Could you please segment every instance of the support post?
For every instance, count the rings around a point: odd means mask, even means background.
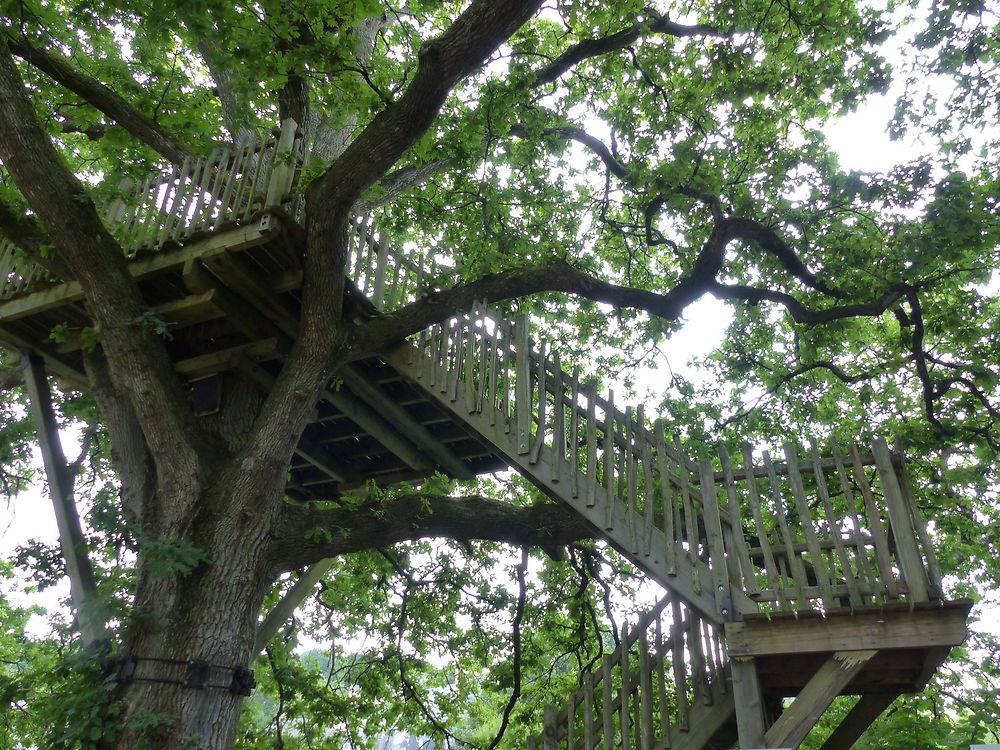
[[[98,595],[95,577],[86,550],[86,545],[73,495],[73,485],[61,446],[43,359],[33,351],[24,355],[21,365],[29,395],[29,409],[35,424],[58,529],[61,549],[70,583],[72,600],[84,645],[90,647],[99,644],[108,638],[105,609]]]
[[[855,705],[841,721],[823,745],[821,750],[849,750],[873,722],[898,696],[894,693],[874,693],[862,696]]]
[[[293,151],[297,123],[294,119],[288,118],[281,123],[281,128],[272,163],[272,169],[264,207],[268,208],[280,206],[292,186],[295,172],[297,165],[294,160]]]
[[[305,572],[292,587],[270,611],[258,627],[254,643],[253,656],[258,656],[303,601],[313,590],[317,582],[329,571],[333,564],[333,558],[317,562],[310,567]]]
[[[797,748],[822,714],[853,678],[877,652],[873,650],[836,651],[820,668],[790,705],[765,734],[765,745],[772,747],[786,747]]]
[[[745,748],[763,747],[765,730],[764,705],[755,659],[751,657],[732,658],[730,663],[739,741],[740,747]]]

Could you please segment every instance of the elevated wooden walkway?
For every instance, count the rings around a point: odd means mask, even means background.
[[[894,695],[920,689],[951,647],[963,639],[968,603],[942,603],[941,575],[901,457],[878,438],[869,446],[783,446],[779,458],[744,445],[735,461],[724,448],[691,456],[639,407],[620,408],[575,369],[567,373],[553,349],[532,339],[528,319],[509,321],[482,305],[385,352],[345,368],[323,394],[291,462],[287,492],[300,500],[330,498],[373,481],[384,487],[441,473],[462,479],[512,466],[552,498],[587,518],[597,532],[670,594],[637,626],[561,710],[550,708],[540,743],[545,747],[728,748],[738,735],[743,747],[795,747],[834,696],[859,693],[863,700],[829,750],[848,747]],[[106,209],[107,224],[130,256],[130,268],[152,311],[148,323],[162,330],[177,371],[189,384],[196,411],[206,415],[218,408],[219,378],[244,377],[266,392],[296,337],[302,277],[296,184],[301,153],[292,122],[274,137],[239,150],[218,149],[208,158],[128,186]],[[83,352],[96,338],[78,283],[52,281],[8,246],[0,246],[0,342],[41,355],[49,370],[72,385],[86,386]],[[347,302],[359,317],[392,310],[448,281],[448,269],[396,252],[360,217],[352,228]],[[780,698],[798,696],[784,712]]]

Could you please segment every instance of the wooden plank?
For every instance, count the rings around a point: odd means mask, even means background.
[[[557,718],[557,710],[555,706],[551,704],[547,704],[544,708],[543,724],[544,728],[542,733],[543,745],[544,750],[557,750],[557,739],[558,735]]]
[[[867,729],[894,701],[898,696],[894,693],[874,693],[861,696],[859,700],[842,720],[823,744],[820,750],[850,750]]]
[[[774,506],[774,511],[785,547],[786,558],[796,590],[796,597],[799,601],[798,606],[808,608],[808,604],[804,592],[808,584],[808,581],[801,558],[795,553],[794,542],[786,518],[786,512],[782,497],[781,488],[773,468],[769,453],[766,449],[763,454],[764,467],[767,471],[772,493],[772,502]]]
[[[514,403],[516,424],[518,453],[524,455],[528,454],[530,448],[531,410],[531,393],[530,382],[531,378],[529,366],[530,359],[527,317],[523,316],[516,320],[513,343],[515,357],[514,378],[515,376]]]
[[[830,589],[830,578],[825,559],[820,550],[805,494],[802,477],[798,467],[798,460],[795,448],[790,442],[785,442],[783,448],[789,470],[789,481],[792,488],[793,499],[812,563],[812,567],[822,594],[822,600],[826,608],[831,608],[835,606]]]
[[[585,676],[583,705],[584,709],[583,726],[584,750],[590,750],[595,747],[594,728],[594,713],[593,672]],[[569,750],[575,750],[573,747]]]
[[[429,457],[449,475],[462,479],[470,479],[474,476],[466,464],[456,457],[452,451],[414,418],[405,408],[386,396],[381,390],[362,375],[352,366],[346,366],[336,373],[351,392],[377,412],[385,416],[401,434],[413,444],[420,447]]]
[[[570,451],[569,460],[570,464],[571,492],[574,498],[579,495],[579,482],[581,471],[579,451],[580,447],[580,418],[582,409],[580,407],[580,370],[578,366],[574,366],[571,378],[571,389],[570,436]]]
[[[850,451],[856,481],[861,492],[864,503],[868,525],[875,547],[877,565],[882,584],[890,596],[899,596],[899,587],[892,566],[887,536],[883,527],[878,506],[861,462],[857,447],[852,445]]]
[[[852,572],[848,555],[844,545],[839,525],[839,519],[833,508],[820,460],[818,449],[815,440],[810,440],[810,454],[812,459],[817,490],[836,551],[845,582],[849,591],[849,600],[852,607],[860,607],[863,603],[858,589],[857,582]]]
[[[878,586],[876,579],[871,570],[866,547],[862,535],[863,525],[859,515],[855,498],[839,448],[836,440],[831,440],[831,449],[839,482],[846,501],[849,518],[853,524],[855,556],[859,581],[863,584],[868,584],[875,593]],[[882,599],[881,592],[877,592],[877,595],[872,597],[872,601],[878,601]],[[867,604],[867,600],[863,598],[863,602]]]
[[[627,533],[632,546],[632,554],[638,554],[640,549],[637,518],[638,512],[637,503],[638,499],[637,486],[637,471],[635,449],[634,443],[636,434],[634,413],[630,404],[626,407],[625,418],[625,447],[624,454],[625,468],[624,477],[626,488],[626,523]]]
[[[545,442],[546,426],[546,411],[548,396],[546,380],[546,342],[544,340],[538,342],[538,356],[536,364],[536,389],[533,393],[537,394],[536,410],[537,418],[537,427],[530,456],[531,463],[537,463]],[[557,482],[559,477],[558,464],[554,464],[556,471],[554,478]]]
[[[640,438],[640,456],[642,464],[642,473],[644,482],[642,553],[647,557],[651,555],[652,549],[652,541],[655,524],[655,502],[656,494],[654,484],[654,467],[649,440],[644,433]]]
[[[609,531],[614,528],[614,485],[615,423],[616,411],[614,407],[614,391],[609,389],[605,415],[604,438],[602,447],[603,469],[602,484],[608,501],[605,507],[605,521],[604,528]]]
[[[727,572],[726,554],[722,535],[721,516],[714,480],[712,462],[703,458],[699,463],[702,503],[706,533],[710,558],[709,568],[712,575],[712,582],[719,614],[725,619],[731,619],[733,616],[729,593],[729,583]]]
[[[22,358],[21,366],[29,397],[29,412],[35,425],[59,535],[60,547],[70,585],[71,596],[84,645],[89,647],[108,639],[107,619],[108,614],[97,590],[96,580],[87,551],[86,541],[73,495],[73,480],[63,453],[46,373],[43,361],[37,354],[29,353]]]
[[[732,540],[744,590],[751,596],[760,590],[757,582],[754,567],[750,559],[748,545],[743,530],[740,514],[740,508],[730,456],[725,445],[720,444],[718,448],[723,470],[723,480],[727,495],[730,525],[732,529]]]
[[[886,506],[895,544],[896,557],[902,570],[909,597],[913,602],[929,601],[926,572],[918,546],[910,511],[901,491],[888,447],[884,439],[880,437],[873,441],[872,450],[875,457],[877,470],[881,480]]]
[[[182,267],[185,262],[217,249],[239,250],[265,243],[273,238],[275,234],[264,234],[251,227],[242,227],[220,233],[182,247],[164,251],[129,263],[127,267],[132,276],[138,280],[166,271]],[[26,296],[0,302],[0,320],[8,321],[34,315],[63,305],[83,301],[84,295],[80,282],[74,280],[41,290]]]
[[[587,481],[586,502],[589,508],[595,504],[596,496],[595,492],[598,479],[598,469],[596,411],[596,386],[592,381],[587,389],[586,438],[587,450],[585,474]]]
[[[685,656],[683,612],[679,601],[672,598],[671,605],[671,613],[672,617],[671,632],[672,645],[671,654],[677,713],[678,711],[677,726],[680,731],[685,732],[690,731],[690,706],[686,671]]]
[[[210,375],[225,370],[234,368],[241,358],[245,357],[254,362],[266,361],[279,358],[281,352],[278,339],[274,337],[218,350],[199,356],[177,361],[174,366],[177,373],[183,377],[189,379]]]
[[[731,658],[730,665],[740,747],[751,748],[763,747],[765,730],[764,701],[755,661],[750,657]]]
[[[657,465],[660,481],[660,491],[663,526],[663,533],[667,540],[665,566],[668,575],[676,575],[676,555],[674,542],[677,538],[675,526],[675,503],[673,498],[674,494],[671,490],[671,483],[669,479],[668,450],[663,423],[661,419],[657,419],[655,425],[655,439],[657,455]]]
[[[667,696],[665,666],[666,655],[671,645],[664,642],[662,630],[662,618],[658,616],[655,621],[654,647],[656,656],[657,698],[659,713],[659,723],[661,743],[662,747],[668,748],[672,746],[670,714]]]
[[[824,653],[854,648],[882,650],[950,646],[961,644],[967,636],[966,620],[972,603],[966,600],[944,605],[911,610],[907,607],[887,608],[881,607],[851,612],[830,612],[824,617],[815,616],[794,618],[750,619],[725,624],[727,647],[730,657],[815,653]]]
[[[259,655],[270,641],[276,636],[284,623],[288,621],[300,604],[313,593],[316,585],[331,568],[335,560],[331,558],[316,562],[308,568],[278,602],[268,613],[258,626],[255,637],[253,656]]]
[[[632,750],[630,726],[629,698],[633,690],[629,659],[629,635],[627,627],[624,623],[621,629],[621,640],[619,668],[620,676],[619,702],[620,706],[620,734],[619,738],[621,750]]]
[[[877,652],[873,650],[836,651],[823,665],[765,734],[765,744],[770,747],[798,747],[822,714],[854,677]]]
[[[274,160],[265,200],[265,207],[279,206],[286,199],[293,183],[296,167],[293,149],[297,127],[296,121],[290,117],[281,122],[281,130],[275,149]]]
[[[926,522],[916,504],[912,489],[912,482],[907,471],[905,459],[901,455],[894,457],[893,464],[897,471],[897,476],[904,501],[908,508],[916,531],[922,547],[929,581],[928,591],[929,597],[935,599],[942,598],[943,592],[942,573],[937,560],[933,543],[928,533]]]
[[[641,628],[639,635],[638,645],[639,651],[639,692],[640,714],[639,726],[640,732],[639,750],[653,750],[654,736],[654,725],[653,706],[654,702],[652,676],[646,628]]]
[[[612,655],[605,655],[602,664],[602,730],[604,750],[615,750],[615,735],[613,723],[612,692]]]
[[[565,376],[562,369],[558,351],[552,351],[555,374],[552,385],[553,403],[553,428],[552,439],[555,463],[559,471],[556,478],[560,478],[565,465],[567,453],[566,436],[566,416],[564,399],[565,393]],[[577,474],[577,467],[573,466],[570,473]]]
[[[700,542],[699,525],[693,509],[688,473],[682,468],[681,473],[681,485],[680,489],[684,514],[684,533],[678,536],[686,542],[688,558],[693,566],[698,559],[698,549]],[[678,454],[683,455],[682,447],[679,436],[675,436],[675,446]],[[693,589],[700,591],[703,586],[699,577],[692,581]]]

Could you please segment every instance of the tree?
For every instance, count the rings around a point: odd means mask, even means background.
[[[602,364],[617,368],[677,330],[689,305],[707,294],[732,304],[735,316],[726,342],[712,362],[721,386],[715,400],[680,381],[662,404],[691,441],[778,434],[812,425],[836,433],[894,430],[947,490],[927,495],[950,569],[996,580],[995,561],[971,547],[974,523],[996,523],[995,507],[970,500],[996,486],[998,301],[987,289],[998,253],[996,136],[981,128],[997,114],[981,83],[995,78],[997,47],[989,10],[935,6],[916,44],[912,86],[923,69],[956,82],[941,120],[909,94],[896,127],[924,128],[942,144],[935,152],[888,175],[843,173],[823,142],[822,123],[887,87],[892,73],[878,46],[891,32],[885,17],[849,2],[729,2],[647,7],[637,2],[543,4],[529,0],[474,0],[470,3],[341,3],[5,4],[0,50],[0,232],[55,276],[79,281],[100,342],[86,357],[94,412],[74,396],[66,403],[109,440],[121,492],[121,530],[138,549],[133,590],[119,634],[121,653],[171,660],[193,654],[219,665],[247,665],[261,608],[279,575],[325,558],[381,554],[378,567],[415,579],[413,557],[385,551],[400,542],[438,537],[559,550],[592,534],[584,524],[552,504],[500,501],[478,485],[414,489],[362,503],[309,510],[284,501],[285,469],[319,395],[343,366],[485,300],[535,312],[571,353],[611,347]],[[102,224],[94,205],[125,177],[209,151],[219,140],[240,142],[288,117],[301,124],[310,151],[301,259],[304,272],[298,337],[267,397],[238,380],[227,382],[219,417],[196,418],[134,279],[118,242]],[[352,212],[377,208],[383,229],[433,249],[452,269],[445,288],[393,313],[356,322],[344,302],[347,231]],[[232,746],[243,700],[235,694],[137,682],[121,687],[118,746]],[[759,403],[743,405],[728,384],[762,388]],[[344,607],[374,608],[359,582]],[[423,709],[415,682],[407,697]]]

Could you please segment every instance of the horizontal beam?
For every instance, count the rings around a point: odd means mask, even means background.
[[[911,610],[907,607],[838,613],[829,613],[827,617],[748,618],[741,622],[726,623],[726,640],[730,656],[760,656],[786,654],[825,653],[849,649],[891,649],[949,647],[962,643],[967,636],[966,621],[972,602],[964,600],[941,605]]]

